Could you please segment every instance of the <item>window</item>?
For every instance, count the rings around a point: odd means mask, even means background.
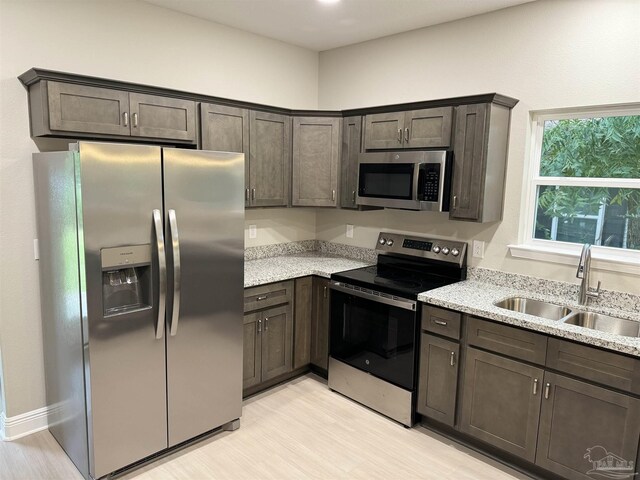
[[[619,261],[640,259],[640,106],[630,107],[626,106],[608,109],[554,112],[541,112],[533,115],[531,164],[527,198],[525,204],[522,240],[528,247],[576,253],[584,242],[601,247],[600,251]]]

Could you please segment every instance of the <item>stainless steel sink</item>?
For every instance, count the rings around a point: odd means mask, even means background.
[[[506,309],[552,320],[560,320],[572,313],[572,310],[567,307],[541,301],[520,297],[511,297],[496,303],[495,306]]]
[[[640,322],[631,320],[623,319],[606,315],[589,312],[577,312],[565,319],[564,323],[575,325],[600,331],[630,337],[636,337],[640,336]]]

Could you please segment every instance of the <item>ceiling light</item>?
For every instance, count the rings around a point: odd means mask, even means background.
[[[332,4],[337,3],[341,0],[317,0],[321,3],[326,4]]]

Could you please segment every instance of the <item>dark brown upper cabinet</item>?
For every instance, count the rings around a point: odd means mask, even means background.
[[[42,80],[30,86],[31,131],[33,136],[86,137],[102,138],[107,137],[137,137],[143,139],[157,139],[192,144],[196,142],[196,104],[192,100],[129,92],[121,90],[80,84]]]
[[[249,205],[257,207],[278,206],[289,206],[291,151],[291,116],[255,111],[250,111],[250,137],[249,172]]]
[[[293,117],[293,139],[292,206],[337,207],[338,187],[338,177],[340,154],[341,119],[337,118],[325,117]]]
[[[510,114],[510,108],[492,103],[462,105],[457,107],[454,134],[454,165],[451,198],[450,219],[478,222],[494,222],[502,219],[504,187],[506,168]]]
[[[357,209],[356,201],[358,180],[358,156],[361,152],[362,140],[362,116],[343,118],[342,146],[341,155],[341,173],[340,206],[342,208]]]
[[[441,107],[416,110],[370,114],[365,117],[365,150],[415,148],[448,148],[451,143],[451,133],[453,114],[453,107]]]
[[[203,150],[237,152],[245,154],[245,206],[250,206],[250,195],[249,151],[250,147],[249,136],[249,110],[221,105],[202,103],[200,107],[201,139],[201,146]]]

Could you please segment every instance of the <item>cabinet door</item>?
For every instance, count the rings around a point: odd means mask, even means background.
[[[535,457],[542,390],[543,370],[517,361],[508,359],[469,347],[466,353],[460,426],[462,431],[492,445],[532,462]]]
[[[486,104],[476,104],[474,105],[464,105],[457,107],[455,126],[454,157],[454,162],[452,192],[452,199],[450,211],[450,219],[480,221],[482,212],[481,208],[485,177],[485,165],[486,129],[488,108]]]
[[[404,148],[422,148],[441,147],[446,148],[450,146],[451,142],[451,133],[453,114],[453,107],[444,107],[440,108],[435,108],[411,111],[407,111],[405,117]]]
[[[73,84],[54,82],[49,81],[47,85],[47,90],[49,117],[49,126],[50,130],[113,135],[130,135],[129,106],[129,93],[123,91]]]
[[[311,364],[326,370],[328,367],[329,345],[329,280],[327,279],[314,277],[313,284],[313,303],[312,326],[311,351]]]
[[[365,149],[369,150],[378,149],[397,149],[403,147],[404,129],[405,111],[401,112],[395,112],[365,115]]]
[[[459,344],[434,336],[422,333],[421,338],[420,363],[418,403],[417,408],[418,413],[434,419],[448,425],[453,426],[455,422],[456,399],[458,375]]]
[[[131,93],[129,97],[130,101],[131,125],[131,136],[185,141],[196,142],[195,102],[187,100],[144,94]]]
[[[287,206],[289,202],[289,195],[291,152],[291,119],[287,116],[261,112],[250,111],[250,186],[250,206]]]
[[[293,322],[290,304],[256,313],[262,316],[262,381],[266,381],[270,379],[292,371]]]
[[[605,471],[607,461],[611,460],[613,467],[620,460],[635,463],[640,433],[640,400],[630,396],[556,374],[546,372],[544,382],[542,408],[536,460],[536,464],[567,479],[584,480],[595,477],[606,477],[608,473],[628,474],[629,479],[634,475],[635,467],[626,472],[613,470]],[[593,463],[604,461],[599,470]]]
[[[357,116],[353,117],[343,118],[342,148],[341,153],[341,173],[340,208],[358,208],[356,202],[358,179],[358,156],[361,151],[362,139],[362,116]]]
[[[201,104],[200,111],[200,118],[202,137],[202,150],[238,152],[245,153],[245,204],[249,205],[249,110],[213,104]]]
[[[261,365],[262,361],[261,354],[261,343],[262,317],[260,312],[244,315],[243,328],[244,326],[243,341],[243,390],[261,382]]]
[[[340,119],[325,117],[297,117],[293,118],[292,199],[292,206],[307,206],[330,207],[337,206],[339,153],[340,147]]]
[[[313,299],[313,278],[310,276],[301,278],[295,280],[294,328],[294,339],[293,368],[296,369],[309,364],[311,352],[311,323]]]

